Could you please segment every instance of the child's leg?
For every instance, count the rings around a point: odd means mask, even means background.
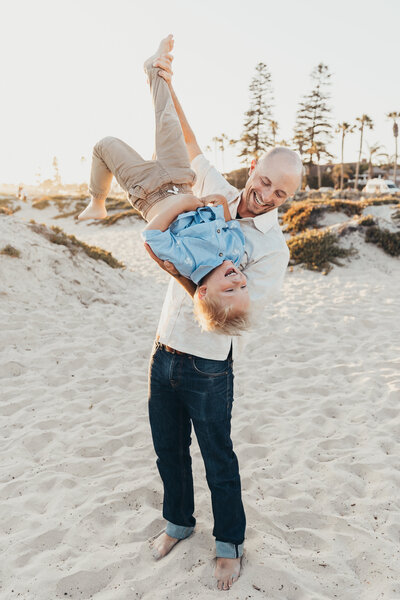
[[[155,141],[155,152],[157,159],[171,176],[171,181],[175,183],[187,183],[191,185],[194,181],[195,177],[194,171],[190,170],[190,162],[182,130],[167,83],[158,73],[160,69],[152,66],[153,62],[164,53],[168,53],[172,49],[173,43],[172,36],[167,36],[161,43],[156,53],[145,62],[144,67],[149,80],[154,105],[156,126]]]
[[[101,140],[94,146],[92,160],[89,191],[91,198],[90,204],[77,218],[81,220],[88,219],[101,219],[107,216],[105,205],[105,201],[109,193],[113,176],[115,176],[118,182],[126,192],[132,183],[132,171],[140,175],[141,170],[146,170],[147,162],[132,148],[120,139],[112,137],[106,137]]]

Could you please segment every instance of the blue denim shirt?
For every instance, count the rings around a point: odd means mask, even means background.
[[[160,259],[171,261],[182,275],[192,280],[196,285],[206,275],[225,260],[231,260],[235,266],[239,265],[244,252],[245,239],[238,222],[234,220],[226,222],[222,204],[215,207],[205,206],[179,215],[166,231],[152,230],[145,230],[141,232],[142,237]]]

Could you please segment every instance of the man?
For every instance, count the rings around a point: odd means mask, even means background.
[[[171,279],[160,318],[155,345],[150,364],[149,415],[158,469],[164,485],[163,515],[167,522],[166,530],[152,542],[155,558],[163,558],[177,542],[191,535],[195,526],[192,470],[189,447],[191,443],[191,428],[193,424],[206,469],[206,477],[211,493],[217,556],[215,573],[218,589],[229,589],[239,576],[244,543],[246,520],[241,497],[239,467],[230,436],[233,395],[233,347],[237,352],[236,339],[210,332],[201,332],[193,316],[192,300],[175,279]],[[159,73],[168,83],[184,135],[190,161],[197,178],[193,191],[197,195],[221,194],[227,198],[232,218],[239,218],[246,241],[246,251],[241,266],[247,278],[253,311],[264,305],[281,286],[289,257],[289,252],[278,223],[277,208],[293,195],[301,182],[302,164],[297,154],[286,148],[275,148],[251,165],[246,186],[241,192],[229,184],[204,156],[188,123],[172,86],[171,54],[167,52],[152,64],[160,69]],[[162,267],[179,278],[172,265],[164,264],[151,255]]]

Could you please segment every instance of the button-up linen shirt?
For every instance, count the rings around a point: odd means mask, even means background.
[[[251,302],[251,309],[254,315],[274,298],[281,287],[289,259],[289,251],[278,221],[277,208],[255,217],[240,218],[239,222],[245,238],[245,250],[240,266],[246,276]],[[226,360],[232,343],[234,356],[244,348],[239,336],[229,336],[207,331],[202,331],[194,316],[192,299],[184,289],[175,279],[171,278],[163,306],[157,330],[157,336],[160,342],[183,352],[204,358],[216,360]],[[192,192],[199,197],[211,194],[221,194],[227,198],[232,219],[236,217],[237,209],[241,196],[240,191],[228,183],[222,175],[210,163],[201,153],[192,160],[191,167],[196,173],[197,178]]]
[[[200,207],[195,210],[182,213],[173,221],[168,229],[164,231],[148,229],[143,230],[141,234],[143,239],[148,243],[155,254],[162,260],[170,260],[181,274],[190,279],[196,284],[225,260],[231,260],[234,265],[239,267],[244,251],[245,239],[238,221],[234,220],[225,221],[223,205],[219,205],[215,207],[207,206]]]

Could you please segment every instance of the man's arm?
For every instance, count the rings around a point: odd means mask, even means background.
[[[161,58],[154,62],[153,66],[163,69],[158,73],[168,84],[176,111],[181,125],[190,161],[191,161],[197,156],[202,153],[193,131],[188,122],[185,114],[173,88],[172,83],[172,75],[171,62],[173,58],[170,54],[169,57]]]
[[[156,256],[147,243],[144,243],[145,248],[153,260],[164,270],[177,280],[188,293],[192,297],[193,297],[197,287],[193,281],[187,278],[180,274],[173,264],[169,261],[164,261]]]

